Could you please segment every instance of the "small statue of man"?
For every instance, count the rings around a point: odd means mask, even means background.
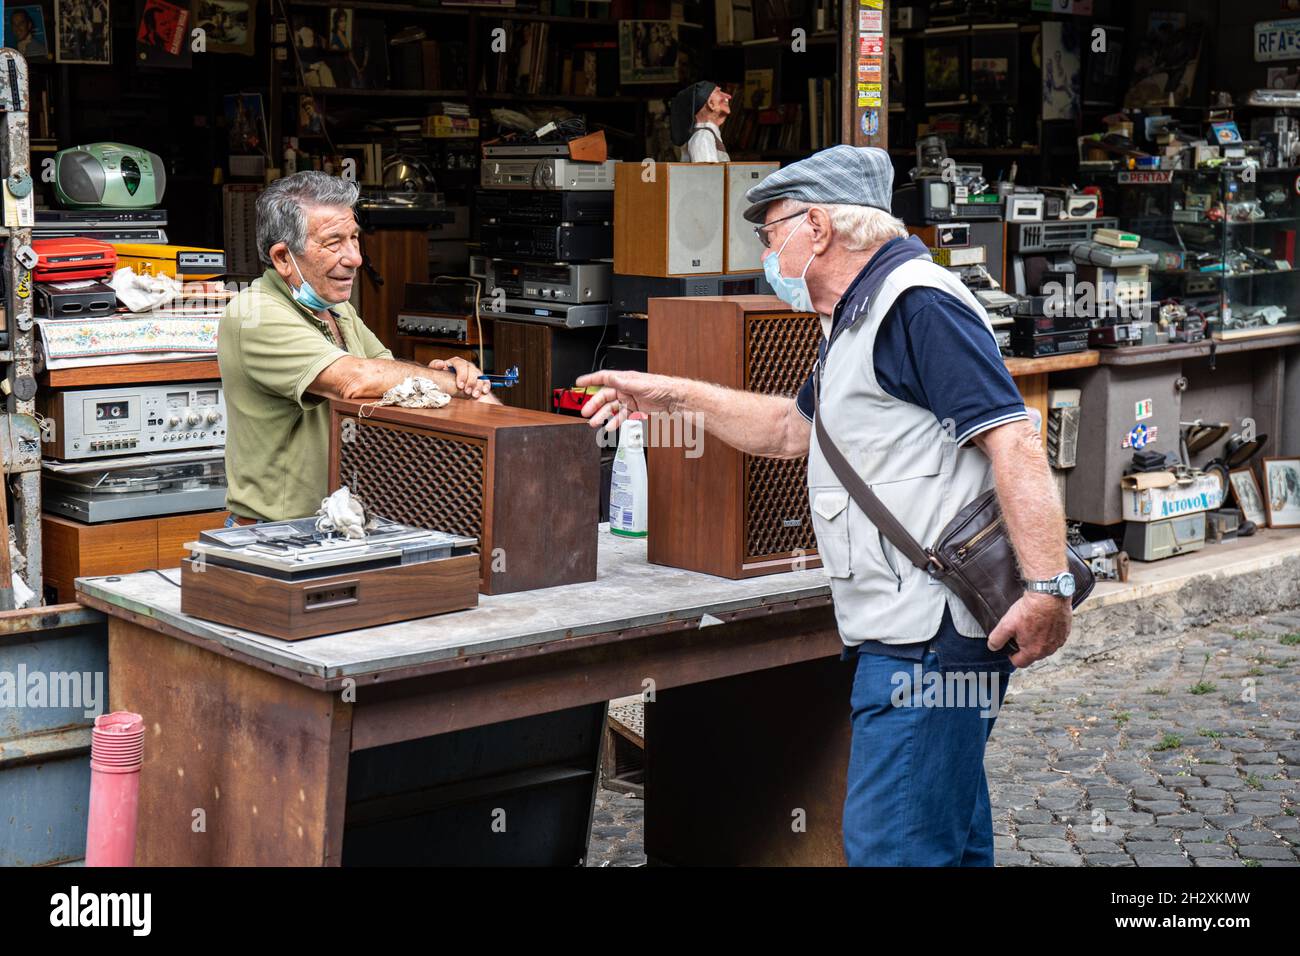
[[[699,81],[680,91],[672,100],[670,112],[670,132],[673,143],[681,149],[681,161],[708,163],[730,162],[721,135],[721,127],[729,114],[731,96],[711,81]]]

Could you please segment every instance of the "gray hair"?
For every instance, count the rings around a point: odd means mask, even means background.
[[[271,265],[270,247],[284,241],[295,255],[302,255],[305,248],[307,225],[306,210],[311,207],[336,207],[352,209],[359,198],[359,187],[353,182],[321,171],[303,171],[275,181],[262,192],[256,202],[256,239],[259,258],[264,264]]]
[[[875,207],[847,204],[829,204],[825,206],[829,213],[835,234],[848,251],[863,251],[898,237],[906,237],[908,233],[904,223],[889,213]]]
[[[851,204],[810,203],[805,205],[805,209],[816,207],[824,209],[829,215],[837,243],[842,243],[845,250],[855,252],[865,251],[898,237],[905,237],[909,234],[904,223],[886,211],[870,206]],[[792,205],[801,200],[786,199]]]

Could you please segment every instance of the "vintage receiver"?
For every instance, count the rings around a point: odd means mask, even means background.
[[[481,165],[480,185],[485,187],[532,190],[607,191],[614,188],[614,160],[601,163],[579,162],[567,158],[550,157],[534,159],[485,159]]]
[[[610,263],[559,263],[535,262],[511,259],[488,259],[486,267],[485,295],[491,296],[496,288],[503,289],[508,298],[578,303],[603,303],[609,301],[611,269]]]
[[[609,258],[613,250],[612,228],[608,225],[592,223],[553,226],[485,223],[480,228],[481,249],[490,256],[511,256],[568,261]]]
[[[40,402],[42,414],[54,420],[55,438],[45,449],[45,456],[66,460],[116,457],[146,453],[224,446],[226,437],[226,411],[220,381],[45,392]]]
[[[653,563],[734,578],[819,566],[806,486],[806,459],[780,460],[745,455],[705,432],[694,450],[662,444],[648,448],[649,508],[648,560]],[[817,315],[795,312],[774,296],[736,296],[732,297],[654,298],[649,302],[648,372],[703,380],[760,393],[795,395],[814,365],[821,332]]]
[[[724,255],[724,271],[728,273],[744,273],[762,270],[761,259],[764,249],[754,230],[754,224],[744,219],[743,214],[749,204],[745,197],[746,192],[780,167],[778,162],[736,162],[724,164],[726,189],[725,200],[726,215]]]
[[[397,329],[399,334],[415,336],[436,340],[474,345],[481,344],[478,333],[479,325],[472,317],[456,316],[433,312],[423,312],[404,309],[397,314]],[[489,323],[483,330],[483,344],[491,343],[490,320],[483,320]]]
[[[614,231],[614,273],[629,275],[666,276],[720,273],[724,271],[725,171],[721,164],[658,163],[652,180],[646,181],[642,163],[619,163],[616,168]]]
[[[516,191],[480,188],[477,193],[477,211],[483,221],[534,224],[586,223],[591,222],[607,223],[613,220],[613,191]]]
[[[369,406],[360,418],[361,402],[333,401],[331,409],[329,487],[348,486],[370,512],[407,525],[478,538],[480,553],[480,591],[495,594],[592,581],[596,576],[599,451],[594,432],[585,420],[524,409],[457,400],[438,410]]]

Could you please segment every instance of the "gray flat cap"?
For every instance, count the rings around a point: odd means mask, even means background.
[[[821,151],[778,170],[747,191],[746,198],[750,205],[744,213],[744,219],[756,223],[763,223],[766,207],[772,202],[785,199],[810,203],[865,205],[891,212],[893,167],[887,151],[878,148],[838,145]]]

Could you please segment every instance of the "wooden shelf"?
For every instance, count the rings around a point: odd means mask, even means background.
[[[1041,151],[1038,147],[1006,148],[985,148],[977,147],[965,148],[948,146],[948,152],[950,156],[1009,156],[1040,155]],[[916,152],[915,148],[894,147],[888,149],[889,155],[915,157]]]
[[[485,19],[553,23],[589,27],[617,27],[618,19],[602,19],[574,16],[558,16],[490,7],[468,6],[462,7],[434,6],[404,3],[391,4],[369,0],[347,3],[348,9],[396,14],[438,17],[459,17],[476,16]],[[289,0],[288,6],[292,8],[337,8],[340,4],[335,0]],[[679,23],[680,27],[699,28],[701,24]]]
[[[174,382],[215,380],[221,377],[218,362],[214,360],[198,360],[97,366],[51,370],[46,370],[39,378],[39,386],[52,388],[123,385],[158,382]]]
[[[454,90],[359,89],[311,86],[284,86],[282,92],[298,94],[318,94],[323,96],[346,97],[453,99],[468,101],[505,102],[513,101],[536,102],[566,102],[624,104],[642,99],[633,94],[617,96],[576,95],[559,93],[551,94],[542,93],[522,94],[505,92],[497,93],[471,93],[464,89]]]
[[[1008,357],[1003,360],[1013,378],[1095,366],[1100,363],[1100,353],[1095,350],[1087,350],[1079,352],[1036,358]]]
[[[373,2],[373,0],[358,0],[347,5],[349,9],[357,10],[376,11],[388,13],[417,14],[433,16],[465,16],[474,8],[451,8],[412,4]],[[334,8],[340,5],[332,0],[288,0],[288,6],[292,8]]]
[[[1100,359],[1101,364],[1131,366],[1208,356],[1212,354],[1221,355],[1300,344],[1300,332],[1288,331],[1270,335],[1221,341],[1208,339],[1197,343],[1168,343],[1149,346],[1136,346],[1105,350]]]
[[[302,86],[283,86],[284,93],[315,94],[330,96],[366,96],[382,98],[447,98],[466,99],[470,96],[466,90],[421,90],[399,89],[357,89],[337,87],[311,86]]]

